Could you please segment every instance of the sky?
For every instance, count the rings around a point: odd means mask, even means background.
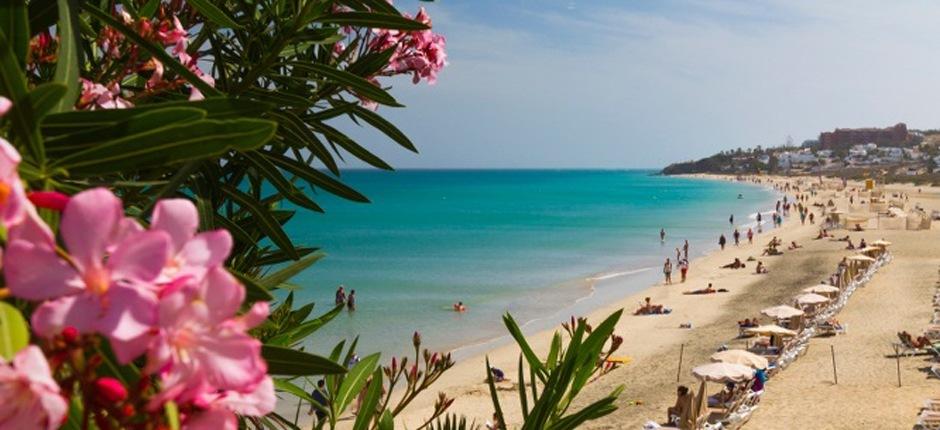
[[[913,128],[940,128],[940,1],[866,1],[771,0],[767,1],[694,0],[438,0],[433,3],[397,0],[398,9],[413,13],[423,5],[432,17],[435,31],[446,36],[449,64],[433,86],[395,79],[392,93],[407,108],[380,108],[378,112],[399,126],[417,145],[421,154],[410,153],[366,130],[350,133],[397,168],[655,168],[740,147],[782,145],[790,135],[796,143],[837,127],[887,126],[903,121]]]

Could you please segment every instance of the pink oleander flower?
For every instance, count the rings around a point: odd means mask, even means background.
[[[193,277],[197,282],[203,278],[209,270],[222,266],[232,247],[232,238],[228,231],[222,229],[197,233],[199,218],[197,209],[191,201],[184,199],[163,199],[156,204],[150,228],[151,231],[163,231],[170,236],[170,252],[159,282],[169,282],[187,276]]]
[[[53,210],[59,212],[63,211],[69,200],[69,196],[59,192],[51,191],[39,191],[35,192],[29,192],[27,195],[28,200],[37,207]]]
[[[12,106],[12,102],[7,98],[2,96],[0,96],[0,117],[2,117],[9,111]]]
[[[246,392],[226,391],[205,395],[195,403],[201,407],[201,411],[187,416],[183,418],[182,428],[188,430],[234,430],[238,428],[236,414],[247,416],[263,416],[273,411],[276,403],[276,398],[272,378],[266,377],[252,389]]]
[[[18,174],[18,166],[21,160],[21,156],[11,144],[4,139],[0,137],[0,220],[8,229],[24,218],[28,202],[23,184]]]
[[[219,391],[251,392],[266,378],[267,365],[261,357],[261,343],[245,332],[265,320],[268,314],[268,302],[257,302],[245,315],[235,316],[245,297],[244,287],[222,267],[211,269],[199,283],[192,277],[184,277],[165,287],[160,297],[156,334],[149,348],[146,371],[160,376],[164,390],[151,402],[151,408],[158,408],[164,401],[175,400],[179,405],[193,402]]]
[[[12,363],[8,363],[0,356],[0,419],[0,429],[57,429],[62,425],[67,415],[68,406],[51,374],[50,368],[41,350],[37,347],[31,345],[18,352],[14,357]]]
[[[120,86],[116,82],[107,87],[101,84],[92,82],[86,79],[82,79],[82,91],[78,103],[79,107],[85,109],[94,110],[99,108],[106,109],[119,109],[133,107],[132,103],[122,98]]]
[[[33,329],[39,336],[50,337],[61,333],[64,328],[73,327],[80,333],[98,333],[107,336],[120,362],[128,362],[144,352],[150,340],[151,327],[155,324],[157,297],[154,281],[162,272],[164,264],[169,257],[170,239],[167,233],[160,231],[141,232],[135,222],[124,216],[120,200],[107,189],[97,188],[84,191],[72,197],[64,209],[59,231],[69,255],[68,262],[57,253],[55,241],[47,226],[32,212],[19,224],[10,229],[8,245],[3,257],[4,277],[12,295],[27,300],[44,301],[34,312],[31,319]]]

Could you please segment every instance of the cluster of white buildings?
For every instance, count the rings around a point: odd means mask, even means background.
[[[832,150],[815,150],[808,148],[785,150],[774,154],[777,160],[777,167],[786,170],[824,171],[845,168],[907,163],[925,163],[929,157],[916,148],[908,148],[885,146],[880,147],[873,143],[854,145],[848,149],[848,154],[842,157],[836,156]],[[759,155],[756,160],[760,163],[770,165],[770,155]],[[923,173],[921,168],[911,169],[909,174],[918,174]],[[940,156],[934,158],[934,165],[940,166]]]

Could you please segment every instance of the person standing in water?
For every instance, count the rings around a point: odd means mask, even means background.
[[[665,279],[665,284],[671,284],[671,282],[672,264],[669,258],[666,258],[663,268],[663,271]]]
[[[724,235],[722,233],[719,238],[718,242],[722,251],[723,249],[724,251],[725,245],[727,241]]]
[[[735,246],[739,246],[740,240],[740,233],[738,229],[735,229],[733,233],[734,242]]]
[[[356,303],[355,290],[351,290],[350,293],[347,298],[346,303],[347,307],[349,311],[355,311],[356,309]]]
[[[665,241],[666,233],[664,229],[665,228],[661,228],[660,235],[661,243],[664,243]]]
[[[734,214],[730,215],[729,220],[729,222],[733,227],[734,223],[734,215],[732,215]]]
[[[345,304],[346,302],[346,294],[344,289],[344,285],[340,285],[337,290],[335,294],[335,305],[337,306],[341,306]]]

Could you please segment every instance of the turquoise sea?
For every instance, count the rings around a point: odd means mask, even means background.
[[[583,314],[602,303],[631,294],[659,279],[663,258],[672,257],[685,238],[691,242],[691,258],[716,248],[719,233],[730,233],[729,215],[734,214],[737,225],[752,223],[755,212],[772,210],[776,195],[770,190],[752,185],[719,181],[657,176],[646,170],[407,170],[392,172],[357,170],[344,173],[343,180],[373,200],[370,204],[348,202],[325,194],[318,196],[325,215],[302,210],[286,227],[296,243],[321,247],[328,256],[293,280],[302,287],[296,294],[300,303],[316,301],[318,314],[331,308],[337,285],[356,290],[358,310],[343,313],[314,336],[312,348],[325,353],[339,340],[360,336],[360,352],[404,353],[410,350],[412,332],[421,332],[426,345],[440,351],[461,348],[458,353],[505,335],[500,316],[508,311],[529,330],[545,329],[575,314]],[[462,300],[470,310],[462,314],[450,311],[451,304]],[[666,243],[659,243],[659,228],[667,229]]]

